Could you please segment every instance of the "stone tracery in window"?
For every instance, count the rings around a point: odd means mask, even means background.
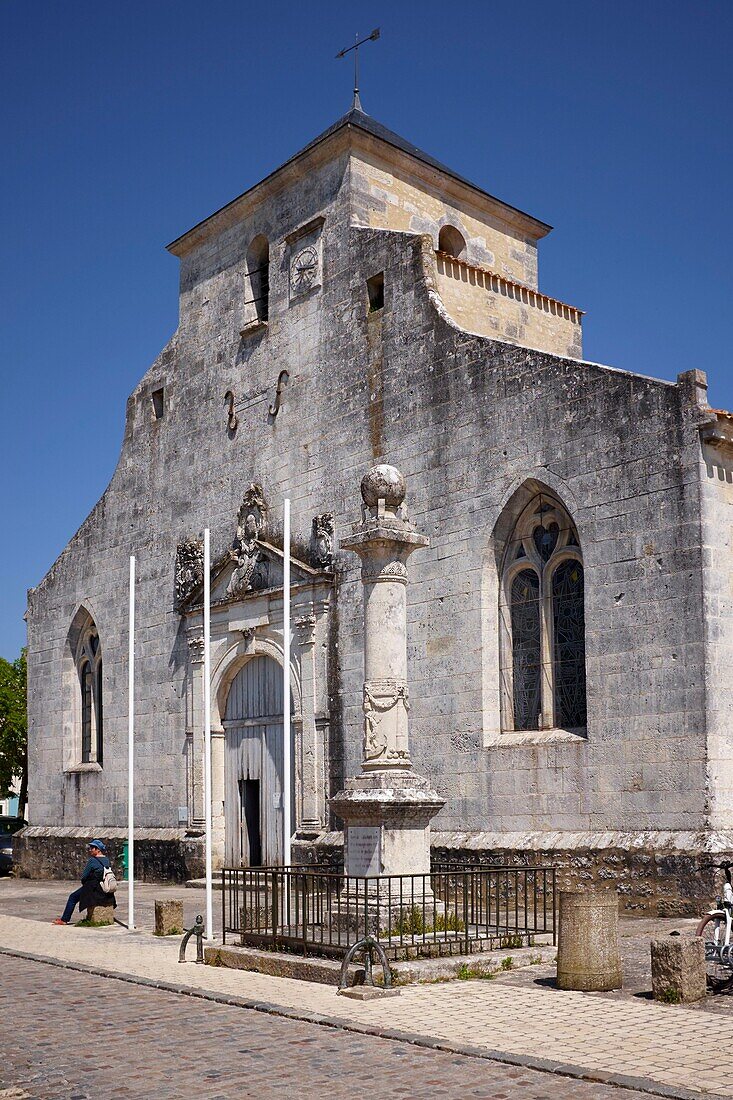
[[[557,729],[582,730],[586,724],[585,639],[584,612],[584,574],[582,556],[576,529],[564,507],[548,493],[537,493],[519,515],[504,553],[500,591],[502,728],[508,732]]]

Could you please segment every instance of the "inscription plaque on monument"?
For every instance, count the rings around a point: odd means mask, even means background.
[[[348,830],[348,863],[347,874],[357,876],[378,876],[381,872],[381,827],[350,826]]]

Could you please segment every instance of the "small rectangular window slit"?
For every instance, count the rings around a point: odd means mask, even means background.
[[[152,391],[151,397],[153,409],[153,416],[156,421],[162,418],[164,414],[164,388],[159,388],[159,389]]]
[[[369,302],[369,313],[376,312],[384,307],[384,273],[382,272],[367,279],[367,286]]]

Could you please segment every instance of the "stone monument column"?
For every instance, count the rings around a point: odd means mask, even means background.
[[[189,827],[202,826],[204,822],[203,739],[203,713],[201,700],[203,695],[203,663],[204,640],[199,627],[188,632],[187,640],[189,645],[191,676],[190,714],[188,723],[190,732],[187,736],[188,770],[188,787]]]
[[[429,540],[408,522],[404,509],[405,479],[395,467],[380,464],[369,471],[362,480],[362,522],[356,525],[352,534],[341,541],[341,546],[360,555],[364,590],[364,638],[363,745],[361,774],[347,780],[344,788],[329,803],[345,824],[345,873],[356,876],[429,874],[430,868],[430,821],[445,803],[412,768],[409,747],[409,696],[407,679],[406,610],[407,560],[415,550],[427,546]]]

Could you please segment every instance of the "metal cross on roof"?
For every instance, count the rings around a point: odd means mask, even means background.
[[[340,51],[336,56],[337,59],[345,56],[350,52],[354,51],[354,96],[352,109],[362,111],[358,85],[359,83],[358,54],[359,47],[369,41],[376,41],[380,36],[380,28],[376,27],[368,36],[360,40],[357,32],[355,44]]]

